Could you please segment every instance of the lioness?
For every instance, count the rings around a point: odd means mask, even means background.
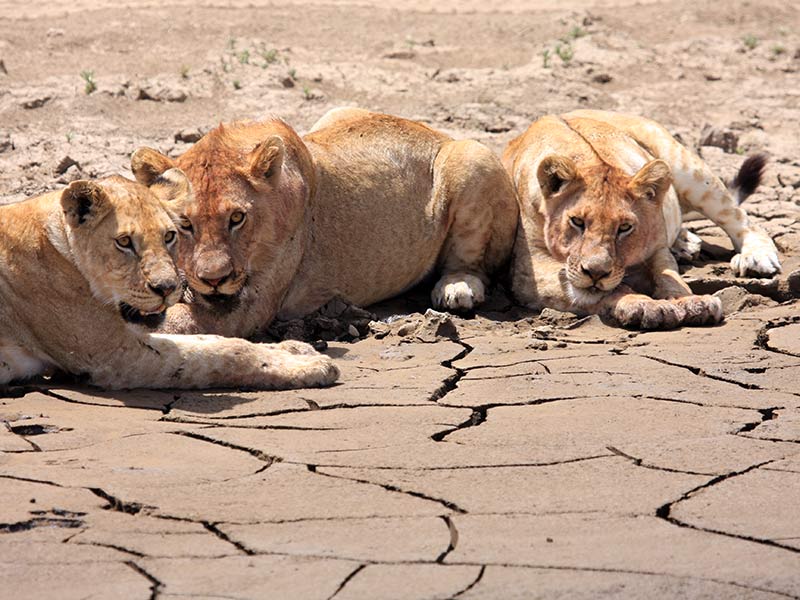
[[[499,160],[485,146],[473,141],[456,141],[420,123],[358,109],[336,109],[326,114],[303,139],[279,119],[218,126],[175,161],[151,149],[142,147],[132,156],[132,170],[140,182],[148,184],[175,165],[184,170],[194,186],[195,200],[187,205],[179,221],[182,236],[179,259],[195,300],[170,309],[166,332],[210,332],[248,337],[269,324],[275,317],[294,318],[308,314],[336,296],[357,305],[368,305],[404,292],[435,269],[441,274],[431,294],[435,307],[466,311],[482,301],[489,274],[509,259],[517,220],[517,206],[512,186]]]
[[[190,184],[181,172],[173,168],[154,180],[149,188],[117,176],[95,181],[75,181],[66,188],[15,204],[0,206],[0,385],[59,369],[88,377],[91,383],[107,388],[192,388],[242,386],[268,389],[332,384],[338,373],[328,357],[316,354],[310,346],[294,342],[272,346],[213,336],[150,335],[143,327],[154,325],[167,307],[179,299],[183,287],[173,260],[178,231],[162,202],[180,206],[190,198]]]
[[[740,276],[750,272],[769,277],[780,269],[777,251],[771,239],[758,227],[749,223],[745,211],[736,206],[759,185],[765,157],[758,155],[745,161],[733,185],[736,200],[699,157],[685,149],[664,128],[650,120],[607,112],[580,110],[561,116],[542,116],[508,146],[502,159],[512,178],[520,200],[521,220],[514,252],[512,284],[516,298],[534,308],[549,307],[583,313],[603,313],[625,326],[649,329],[716,323],[722,319],[721,302],[714,296],[695,296],[679,274],[677,264],[670,250],[681,234],[682,212],[698,211],[722,227],[729,235],[737,251],[731,266]],[[691,241],[684,235],[680,240],[682,252]]]

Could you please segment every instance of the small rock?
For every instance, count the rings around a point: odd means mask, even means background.
[[[738,137],[734,132],[729,129],[719,128],[708,124],[702,128],[699,145],[702,146],[712,146],[721,148],[727,153],[735,153],[738,147]]]
[[[187,128],[179,131],[174,134],[174,141],[177,142],[191,143],[195,143],[201,139],[204,134],[199,128]]]
[[[282,79],[281,78],[281,83],[284,88],[292,88],[295,86],[295,82],[293,78],[289,76],[287,76]]]
[[[369,327],[369,331],[374,335],[376,339],[381,339],[387,336],[391,331],[390,326],[386,323],[379,321],[370,321],[368,325]]]
[[[450,315],[446,313],[439,312],[429,308],[425,313],[423,321],[419,324],[414,333],[415,338],[423,342],[434,342],[445,339],[458,340],[458,333]]]
[[[792,272],[787,276],[788,287],[793,297],[800,297],[800,270],[796,270]]]
[[[399,327],[397,331],[397,335],[401,337],[406,337],[412,334],[416,328],[417,322],[410,322],[404,324]]]
[[[9,133],[0,134],[0,153],[16,149]]]
[[[541,319],[551,325],[565,325],[573,322],[578,318],[576,314],[569,312],[560,311],[550,308],[544,308],[540,314],[540,319]]]
[[[8,75],[8,72],[5,64],[3,60],[1,58],[0,60],[0,74],[7,75]]]
[[[74,166],[78,167],[80,170],[80,166],[78,162],[67,155],[59,162],[55,170],[55,173],[61,175],[66,174],[67,170]]]
[[[48,95],[22,102],[21,106],[25,109],[34,109],[42,107],[52,99],[52,96]]]
[[[718,81],[722,79],[722,77],[720,74],[716,73],[708,72],[710,73],[705,73],[704,76],[707,81]]]
[[[513,124],[509,124],[502,122],[497,122],[495,123],[487,124],[484,128],[485,131],[491,133],[503,133],[509,131],[513,128]]]
[[[739,286],[730,286],[717,291],[713,295],[721,299],[724,314],[728,314],[745,309],[750,307],[757,306],[772,302],[772,301],[763,296],[748,293],[747,290]]]
[[[382,57],[392,59],[400,59],[404,60],[413,59],[416,55],[415,51],[409,50],[399,50],[397,51],[389,52]]]
[[[542,340],[536,340],[526,345],[526,349],[538,350],[543,351],[548,349],[548,343]]]
[[[605,84],[611,82],[613,79],[611,75],[607,73],[597,73],[591,80],[596,83]]]
[[[359,338],[360,334],[357,328],[352,324],[351,323],[348,327],[348,333],[354,338]]]
[[[412,359],[413,355],[403,351],[400,347],[391,347],[387,348],[380,352],[379,358],[383,360],[393,360],[404,361]]]
[[[64,29],[58,28],[49,28],[46,33],[47,38],[60,37],[65,35],[65,33]]]
[[[77,163],[67,168],[66,170],[57,180],[58,183],[67,184],[80,179],[83,177],[83,173]]]

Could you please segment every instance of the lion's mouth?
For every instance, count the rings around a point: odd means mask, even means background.
[[[134,307],[122,301],[119,305],[119,310],[122,317],[126,322],[137,325],[142,325],[150,329],[154,329],[161,325],[164,321],[166,316],[166,304],[162,304],[153,311],[145,311]]]
[[[200,295],[207,306],[216,312],[223,314],[231,313],[239,307],[241,303],[240,295],[241,289],[239,291],[233,294],[223,294],[219,293],[205,294]]]

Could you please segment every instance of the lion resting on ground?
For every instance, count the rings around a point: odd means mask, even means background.
[[[183,288],[172,256],[177,242],[177,229],[162,202],[179,206],[188,200],[192,189],[182,172],[172,169],[153,181],[150,189],[116,175],[96,182],[76,181],[63,191],[52,192],[20,203],[0,207],[0,385],[59,369],[88,377],[91,383],[108,388],[192,388],[244,386],[267,389],[331,384],[339,374],[328,357],[319,355],[309,346],[295,342],[272,346],[213,336],[150,335],[143,327],[155,325],[167,307],[179,299]]]
[[[694,235],[681,231],[682,212],[698,211],[726,230],[738,252],[731,262],[736,273],[771,276],[781,269],[773,241],[752,223],[722,183],[697,156],[685,149],[659,125],[646,119],[599,111],[580,110],[561,116],[545,116],[533,123],[526,132],[509,144],[502,158],[519,195],[521,216],[512,269],[512,285],[516,298],[534,308],[551,307],[575,312],[603,314],[625,326],[649,329],[718,323],[722,318],[721,300],[710,296],[695,296],[679,274],[670,246],[683,253],[700,250]],[[744,161],[732,189],[739,203],[758,186],[765,159],[760,154]]]
[[[518,209],[511,184],[499,160],[485,146],[473,141],[456,141],[419,123],[358,109],[336,109],[326,114],[303,139],[279,119],[218,126],[174,162],[150,148],[139,149],[132,158],[132,169],[138,180],[146,185],[171,167],[180,166],[192,182],[196,197],[182,212],[179,262],[193,294],[193,301],[170,309],[165,332],[210,332],[247,337],[266,327],[275,317],[296,318],[312,312],[336,296],[362,307],[404,292],[434,270],[440,275],[431,295],[435,307],[467,311],[482,301],[489,274],[508,260],[513,243]]]

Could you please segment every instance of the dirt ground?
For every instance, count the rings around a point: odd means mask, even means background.
[[[732,248],[721,231],[705,220],[691,225],[706,241],[702,258],[684,272],[696,291],[721,294],[729,316],[721,327],[649,333],[630,332],[560,313],[528,314],[499,293],[471,320],[424,313],[425,290],[353,315],[356,330],[333,327],[343,310],[333,306],[315,322],[315,332],[332,339],[328,351],[342,367],[341,384],[329,389],[271,393],[103,392],[63,383],[8,390],[0,401],[0,598],[414,598],[800,598],[800,310],[800,191],[800,5],[783,1],[631,0],[491,2],[334,0],[312,2],[88,0],[43,3],[0,1],[0,202],[16,201],[75,179],[128,172],[129,153],[142,144],[176,155],[218,122],[277,113],[302,132],[334,105],[357,105],[422,120],[459,138],[476,138],[498,151],[539,115],[587,106],[643,114],[661,121],[728,179],[747,153],[764,149],[772,157],[765,183],[745,205],[774,238],[783,254],[784,274],[773,280],[735,279],[728,266]]]

